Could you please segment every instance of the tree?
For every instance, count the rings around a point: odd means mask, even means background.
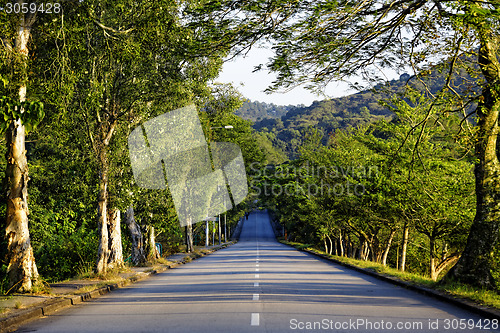
[[[308,82],[320,89],[332,80],[348,78],[355,74],[362,74],[367,81],[376,82],[380,76],[376,68],[391,68],[400,72],[407,72],[408,64],[419,79],[433,68],[445,71],[447,75],[440,90],[432,93],[421,79],[422,92],[435,100],[427,111],[427,119],[415,125],[412,131],[422,132],[428,125],[427,120],[436,111],[436,105],[444,104],[448,106],[447,112],[460,112],[469,118],[470,105],[476,102],[477,132],[475,150],[478,161],[475,169],[477,205],[475,218],[469,234],[467,245],[459,260],[447,277],[469,284],[487,288],[495,288],[495,282],[491,273],[494,249],[497,245],[500,226],[500,164],[497,151],[498,117],[500,102],[500,87],[497,83],[500,78],[498,52],[500,5],[497,1],[482,1],[460,0],[453,1],[409,0],[382,2],[377,1],[361,2],[323,0],[319,1],[294,1],[279,15],[273,16],[266,6],[247,7],[251,13],[261,12],[261,17],[270,17],[264,28],[271,30],[278,43],[273,47],[277,54],[267,66],[279,74],[274,88],[282,87],[289,88],[301,83]],[[475,77],[475,82],[469,82],[466,77],[460,76],[460,67]],[[294,16],[293,20],[280,20],[284,16]],[[256,3],[253,1],[244,1],[245,5]],[[467,61],[475,57],[475,64]]]
[[[27,103],[30,65],[29,44],[32,29],[36,19],[36,14],[31,13],[15,15],[2,12],[2,29],[0,33],[3,42],[0,50],[2,59],[0,75],[3,83],[1,104],[3,117],[2,132],[5,131],[7,148],[6,156],[7,162],[5,184],[7,206],[6,217],[5,235],[7,239],[7,273],[9,277],[10,290],[22,292],[30,291],[38,276],[38,272],[31,243],[28,225],[28,182],[29,178],[25,144],[26,133],[34,128],[40,122],[43,115],[41,104]],[[21,7],[29,3],[20,0],[15,3]]]
[[[150,3],[125,0],[106,4],[99,1],[86,1],[80,4],[80,16],[68,24],[66,32],[68,48],[73,70],[77,73],[75,88],[76,93],[72,102],[75,115],[80,118],[86,129],[99,170],[98,217],[98,226],[100,238],[96,270],[97,274],[106,272],[109,254],[108,241],[108,213],[117,207],[110,207],[109,191],[113,188],[110,177],[113,173],[111,141],[116,139],[117,132],[124,133],[119,127],[129,128],[131,124],[136,126],[149,118],[196,101],[210,92],[206,87],[207,81],[216,75],[221,63],[220,58],[225,50],[215,50],[209,55],[199,55],[193,46],[197,31],[184,27],[179,14],[181,4],[175,4],[170,1]]]
[[[132,205],[127,209],[126,214],[125,223],[127,226],[131,235],[131,260],[134,265],[143,265],[146,261],[146,256],[144,252],[144,241],[142,233],[139,226],[136,222],[134,216],[134,210]]]
[[[429,245],[419,247],[425,251],[418,260],[412,262],[413,266],[429,267],[426,271],[434,279],[458,259],[458,254],[463,250],[465,243],[464,236],[472,220],[474,204],[470,158],[467,153],[468,147],[454,141],[451,134],[456,132],[461,119],[455,114],[444,117],[431,116],[428,123],[439,122],[439,127],[427,126],[424,132],[409,132],[415,124],[426,118],[425,112],[432,101],[409,87],[405,98],[395,97],[386,104],[394,113],[394,118],[391,122],[381,121],[356,129],[338,131],[333,135],[328,146],[324,147],[318,142],[322,135],[309,135],[309,141],[300,148],[302,163],[306,164],[310,174],[314,175],[309,183],[315,187],[309,187],[309,201],[313,200],[316,205],[310,205],[310,211],[299,212],[305,216],[291,218],[291,211],[303,203],[299,198],[293,198],[292,202],[284,206],[285,199],[275,199],[286,220],[304,219],[309,226],[317,226],[319,240],[323,242],[327,251],[333,253],[332,246],[327,244],[329,236],[337,238],[338,243],[342,244],[341,238],[348,239],[347,255],[388,264],[392,243],[397,231],[403,231],[403,249],[407,245],[409,229],[415,230],[413,243],[420,242]],[[302,233],[297,240],[304,242],[315,241]],[[397,266],[397,259],[394,252],[391,261]],[[420,140],[417,150],[414,145]],[[317,187],[322,191],[311,191]]]

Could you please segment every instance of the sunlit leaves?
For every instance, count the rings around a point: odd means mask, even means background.
[[[0,111],[3,117],[2,121],[0,121],[0,133],[5,132],[11,122],[20,119],[22,124],[25,126],[26,132],[30,132],[35,129],[45,116],[43,102],[33,102],[27,101],[21,102],[5,96],[0,99]]]

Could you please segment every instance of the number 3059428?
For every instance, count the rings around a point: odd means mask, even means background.
[[[38,3],[22,3],[22,4],[15,2],[8,2],[3,9],[6,13],[11,14],[11,13],[16,14],[22,13],[25,14],[29,13],[33,14],[39,12],[37,13],[54,14],[58,14],[62,12],[62,8],[60,3],[49,3],[51,2],[43,3],[44,2]]]

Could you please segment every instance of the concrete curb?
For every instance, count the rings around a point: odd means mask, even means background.
[[[29,308],[18,311],[4,318],[0,319],[0,332],[13,332],[21,325],[26,323],[32,320],[51,315],[58,311],[90,300],[95,299],[112,291],[142,280],[170,269],[172,269],[225,248],[237,242],[233,241],[211,249],[206,253],[201,253],[199,256],[191,257],[191,255],[187,255],[181,260],[175,263],[163,266],[152,270],[148,272],[142,272],[117,283],[107,285],[83,294],[73,295],[66,295],[48,300],[42,303]]]
[[[399,279],[395,277],[387,276],[371,270],[358,267],[335,259],[314,251],[303,249],[302,251],[310,254],[325,260],[373,277],[378,279],[422,294],[457,306],[461,308],[475,313],[489,319],[496,319],[500,320],[500,310],[495,309],[485,306],[480,305],[472,301],[452,296],[452,295],[436,290],[413,284]]]

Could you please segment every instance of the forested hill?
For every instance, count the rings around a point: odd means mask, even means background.
[[[389,119],[393,116],[388,107],[382,105],[380,101],[389,99],[395,95],[402,92],[405,85],[409,80],[415,85],[419,85],[408,74],[404,74],[397,80],[389,81],[385,84],[376,86],[373,90],[367,90],[347,96],[326,100],[313,102],[310,106],[277,106],[273,104],[254,102],[246,102],[238,112],[240,116],[255,122],[253,127],[268,137],[276,148],[283,151],[288,157],[293,159],[297,154],[297,148],[301,145],[305,131],[312,127],[320,130],[323,134],[323,144],[327,143],[329,135],[339,129],[358,126],[382,119]],[[442,76],[435,73],[426,80],[429,88],[433,93],[442,86]]]
[[[255,101],[247,101],[234,113],[237,115],[247,120],[250,120],[254,122],[269,118],[280,118],[286,114],[290,109],[295,108],[295,106],[291,105],[286,106],[276,105],[272,103],[268,103]]]

